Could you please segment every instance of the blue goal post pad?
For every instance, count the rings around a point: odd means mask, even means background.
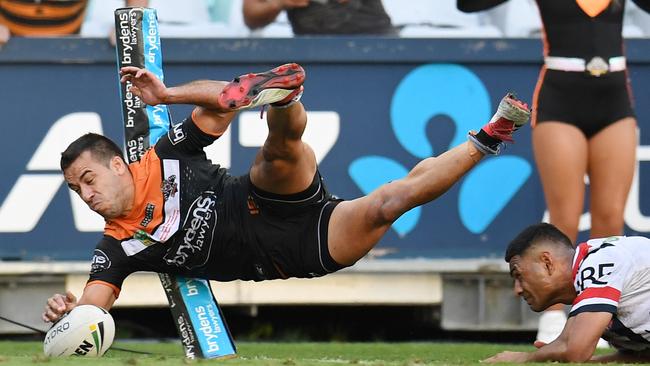
[[[126,66],[133,66],[147,69],[163,80],[161,45],[158,31],[156,9],[142,8],[120,8],[115,11],[116,50],[117,54],[118,78],[119,82],[119,69]],[[131,163],[138,161],[145,152],[157,142],[159,138],[169,130],[171,121],[167,105],[150,106],[145,104],[128,90],[132,83],[128,82],[124,84],[119,83],[124,131],[125,150],[127,161]]]
[[[169,301],[173,318],[184,346],[187,358],[226,358],[235,357],[236,353],[235,345],[222,313],[211,291],[209,283],[207,280],[164,274],[159,275]]]
[[[147,69],[163,80],[161,45],[158,29],[156,10],[148,8],[121,8],[115,10],[116,47],[120,98],[124,131],[124,150],[128,164],[136,162],[171,128],[171,118],[167,105],[150,106],[145,104],[136,96],[129,91],[130,83],[119,83],[119,69],[126,66],[133,66]],[[185,351],[186,358],[211,358],[232,357],[236,356],[236,348],[222,313],[207,281],[203,280],[159,273],[159,277],[169,302],[173,317]]]

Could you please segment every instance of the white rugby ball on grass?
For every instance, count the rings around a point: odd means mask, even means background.
[[[72,355],[86,357],[99,357],[103,355],[112,344],[115,332],[115,326],[113,318],[108,312],[101,308],[93,305],[79,305],[74,308],[66,315],[54,324],[46,334],[44,341],[44,351],[45,355],[53,357],[66,356]]]

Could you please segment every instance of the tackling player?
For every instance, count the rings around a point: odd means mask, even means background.
[[[510,272],[514,282],[514,292],[526,301],[533,311],[539,312],[556,303],[572,305],[568,320],[560,336],[552,342],[547,344],[536,342],[538,350],[534,352],[503,352],[484,361],[487,362],[535,362],[550,361],[573,362],[630,362],[646,363],[650,361],[650,261],[650,239],[637,236],[631,237],[617,236],[590,240],[574,248],[569,238],[551,224],[542,223],[528,227],[511,242],[506,251],[505,259],[510,265]],[[617,349],[616,353],[598,356],[592,356],[601,336]]]

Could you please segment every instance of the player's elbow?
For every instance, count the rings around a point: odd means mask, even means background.
[[[376,226],[380,226],[389,225],[396,221],[401,215],[413,206],[412,202],[415,201],[414,191],[408,185],[404,184],[404,180],[396,180],[382,186],[370,195],[371,203],[367,213],[367,217],[372,224]]]

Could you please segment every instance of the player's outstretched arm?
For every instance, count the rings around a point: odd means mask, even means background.
[[[55,322],[78,305],[89,304],[99,306],[106,310],[110,309],[116,299],[114,291],[111,287],[99,284],[87,285],[79,301],[72,292],[67,291],[65,295],[61,294],[55,294],[47,300],[44,313],[42,315],[42,319],[46,322]]]
[[[149,105],[168,104],[189,104],[197,106],[193,114],[193,120],[201,130],[207,133],[218,136],[224,133],[231,121],[234,114],[233,111],[223,109],[219,104],[217,98],[227,83],[223,81],[199,80],[173,87],[168,87],[154,74],[148,70],[135,67],[124,67],[120,70],[121,82],[130,84],[129,91],[136,95],[145,103]]]
[[[130,83],[130,91],[140,98],[143,102],[149,105],[166,104],[190,104],[214,110],[222,110],[223,108],[218,104],[217,97],[220,94],[227,82],[223,81],[201,80],[193,81],[189,83],[173,87],[168,87],[154,74],[150,71],[145,69],[129,66],[120,69],[121,83]]]
[[[612,318],[612,314],[605,312],[585,312],[569,318],[561,335],[554,341],[548,344],[541,346],[537,351],[531,352],[503,352],[485,360],[486,363],[513,362],[521,363],[524,362],[540,362],[549,361],[572,362],[585,362],[591,359],[598,341]]]

